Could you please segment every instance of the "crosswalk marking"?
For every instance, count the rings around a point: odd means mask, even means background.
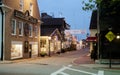
[[[98,71],[98,75],[104,75],[104,71],[100,71],[102,70]]]
[[[69,70],[76,71],[77,71],[77,72],[86,74],[93,75],[104,75],[104,71],[99,70],[98,73],[98,74],[93,73],[85,71],[72,68],[70,67],[73,65],[69,65],[66,67],[65,65],[64,67],[60,69],[55,72],[54,72],[50,75],[56,75],[60,74],[65,75],[69,75],[69,74],[62,72],[67,69]]]

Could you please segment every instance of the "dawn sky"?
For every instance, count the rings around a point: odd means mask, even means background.
[[[86,30],[88,34],[89,30],[89,26],[91,17],[91,11],[86,11],[82,10],[82,5],[83,7],[82,2],[84,0],[38,0],[39,7],[40,13],[46,12],[47,13],[52,16],[57,17],[64,17],[66,21],[71,27],[71,29],[75,29]],[[79,34],[79,37],[77,38],[82,39],[86,37],[86,34]]]

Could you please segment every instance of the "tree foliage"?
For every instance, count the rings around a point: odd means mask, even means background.
[[[104,25],[101,27],[107,27],[109,25],[110,25],[115,28],[120,28],[120,16],[119,18],[120,14],[120,0],[87,0],[87,2],[83,1],[83,6],[84,4],[83,8],[82,6],[83,10],[89,10],[98,9],[99,11],[100,21],[100,25]],[[106,24],[107,26],[105,26]]]
[[[83,0],[82,2],[84,6],[81,8],[86,11],[87,10],[89,10],[96,9],[101,2],[103,0],[86,0],[88,1]]]
[[[100,4],[99,11],[100,9],[100,19],[101,23],[105,25],[109,25],[113,27],[114,28],[120,28],[120,16],[119,18],[120,14],[120,0],[102,0]]]

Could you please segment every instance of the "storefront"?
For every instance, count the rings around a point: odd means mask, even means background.
[[[49,54],[53,54],[59,52],[60,52],[62,46],[61,41],[61,36],[58,30],[59,29],[55,29],[52,31],[51,29],[51,33],[47,34],[52,36],[46,36],[48,35],[44,36],[41,36],[40,39],[40,43],[41,53],[43,51],[47,53],[49,56]],[[49,29],[48,28],[48,30],[49,30]],[[45,33],[44,32],[44,34],[45,34]]]
[[[22,58],[23,56],[23,42],[19,41],[12,41],[11,44],[11,59]]]
[[[37,19],[29,15],[29,11],[27,9],[25,13],[22,12],[17,10],[14,10],[14,16],[12,20],[11,19],[12,27],[12,37],[11,42],[12,40],[11,45],[11,59],[24,58],[29,58],[36,57],[38,56],[39,48],[39,42],[38,44],[39,38],[39,33],[38,35],[39,31],[38,33],[39,29],[39,25],[37,24],[39,24]],[[15,40],[17,41],[14,41]]]
[[[92,52],[94,45],[97,41],[97,37],[87,37],[86,42],[89,42],[90,44],[90,54]]]
[[[9,60],[23,58],[23,59],[26,58],[34,57],[38,56],[38,54],[40,49],[39,45],[40,47],[40,22],[41,24],[39,10],[37,3],[37,0],[29,0],[31,1],[23,0],[13,0],[13,2],[9,2],[9,1],[2,0],[2,3],[0,3],[0,43],[0,59],[3,60]]]
[[[30,56],[30,57],[34,57],[38,56],[38,42],[30,42],[29,45],[29,52],[31,53]]]

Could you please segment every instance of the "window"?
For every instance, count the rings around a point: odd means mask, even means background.
[[[32,24],[30,24],[29,27],[29,36],[32,37],[32,31],[33,27],[32,29]]]
[[[34,29],[35,36],[37,39],[38,33],[38,27],[36,25]]]
[[[20,11],[23,11],[24,4],[23,0],[20,0]]]
[[[29,42],[32,54],[32,58],[33,57],[38,55],[38,42]]]
[[[23,22],[19,21],[18,23],[19,35],[22,36],[23,34]]]
[[[14,19],[12,19],[12,27],[11,25],[12,29],[11,31],[12,35],[16,35],[16,20]]]
[[[30,15],[33,16],[33,5],[34,4],[30,3]]]
[[[11,44],[11,59],[22,58],[23,57],[23,53],[22,50],[23,52],[22,48],[23,50],[22,46],[23,48],[22,42],[16,41],[12,41]]]

